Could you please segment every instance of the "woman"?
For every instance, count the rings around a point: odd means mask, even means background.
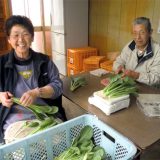
[[[12,97],[16,97],[20,98],[20,101],[23,106],[29,106],[30,104],[49,105],[57,105],[59,108],[59,113],[58,115],[61,119],[66,120],[65,113],[62,107],[61,101],[62,89],[62,82],[59,77],[59,73],[57,68],[53,62],[49,58],[49,57],[41,53],[37,53],[30,48],[32,42],[34,38],[34,30],[31,20],[24,16],[14,15],[6,19],[5,27],[6,33],[8,37],[8,42],[13,48],[11,52],[7,54],[0,57],[0,110],[0,141],[3,141],[4,132],[9,125],[17,121],[31,119],[36,117],[29,111],[23,107],[18,105],[13,104]]]

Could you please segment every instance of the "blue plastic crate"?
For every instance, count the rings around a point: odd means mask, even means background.
[[[128,160],[133,158],[136,153],[137,149],[133,143],[125,137],[115,130],[101,121],[95,116],[87,114],[73,119],[53,127],[53,128],[48,129],[31,136],[29,136],[21,140],[16,141],[9,144],[4,145],[0,147],[0,160],[53,160],[55,156],[59,155],[62,152],[71,145],[72,139],[78,135],[80,131],[85,125],[89,125],[93,127],[94,131],[94,141],[96,145],[100,145],[105,149],[107,157],[106,160]]]

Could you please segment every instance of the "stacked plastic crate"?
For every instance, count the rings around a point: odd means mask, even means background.
[[[67,72],[68,76],[77,74],[83,71],[83,61],[84,59],[89,57],[92,56],[97,56],[98,54],[98,50],[97,48],[89,47],[85,47],[83,48],[76,48],[68,49],[67,52]]]
[[[107,58],[104,62],[100,63],[100,68],[104,69],[111,72],[112,71],[113,63],[116,59],[116,57],[121,53],[118,51],[114,51],[112,52],[108,52],[106,53],[107,57]]]
[[[104,56],[91,56],[89,57],[84,59],[83,62],[83,70],[85,71],[89,71],[100,68],[100,63],[105,61],[106,57]]]
[[[115,61],[107,60],[101,63],[100,64],[100,68],[104,69],[111,72],[112,70],[113,62]]]

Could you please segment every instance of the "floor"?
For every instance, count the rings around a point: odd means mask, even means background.
[[[141,160],[160,160],[160,140],[154,144],[143,153],[142,154],[142,155],[140,159]]]
[[[80,106],[78,106],[66,98],[64,97],[62,97],[62,101],[64,109],[65,109],[66,115],[68,120],[84,114],[87,113],[86,111],[81,108],[78,107]]]
[[[70,119],[71,119],[84,114],[87,113],[86,111],[80,108],[78,107],[80,106],[78,106],[69,100],[67,98],[63,97],[63,106],[65,109],[67,118]],[[160,160],[160,139],[158,142],[153,145],[144,152],[142,154],[140,158],[140,160]]]

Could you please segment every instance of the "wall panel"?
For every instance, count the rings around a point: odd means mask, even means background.
[[[110,0],[109,3],[110,4],[108,12],[108,31],[107,35],[108,39],[107,48],[108,51],[112,51],[114,47],[114,50],[117,50],[118,49],[119,37],[119,27],[120,21],[121,11],[120,13],[121,9],[121,0]]]
[[[96,47],[99,49],[100,55],[104,55],[108,52],[115,51],[119,51],[123,48],[125,44],[131,40],[132,40],[131,30],[132,28],[132,22],[135,17],[141,16],[145,16],[150,18],[154,32],[153,33],[153,39],[158,40],[156,41],[160,42],[160,36],[157,32],[158,25],[160,21],[160,16],[159,12],[160,8],[160,0],[90,0],[90,8],[89,19],[90,19],[89,26],[89,45],[92,46]]]
[[[119,45],[118,50],[121,50],[126,43],[128,43],[132,38],[131,32],[132,30],[132,21],[135,17],[136,13],[136,0],[122,0],[121,14],[120,27],[119,34],[120,32],[119,37]]]
[[[136,17],[144,16],[150,18],[151,22],[153,17],[154,6],[155,0],[137,0],[136,13]]]
[[[152,35],[154,39],[155,40],[159,42],[160,42],[160,33],[157,33],[158,29],[158,24],[160,28],[160,0],[155,0],[154,7],[154,9],[152,21],[153,34]]]
[[[104,52],[107,48],[107,46],[108,36],[107,38],[108,32],[107,34],[108,30],[109,19],[108,15],[109,17],[108,13],[109,5],[106,4],[109,4],[109,0],[100,0],[99,3],[100,4],[96,7],[99,7],[99,11],[101,11],[97,13],[98,17],[97,15],[97,33],[96,38],[97,36],[97,41],[96,45],[99,49],[99,52],[102,54],[104,54]]]
[[[89,43],[93,45],[92,46],[96,45],[97,37],[96,39],[97,29],[97,14],[98,10],[97,7],[98,1],[96,0],[91,0],[89,6],[89,16],[90,14],[89,21],[89,27],[90,25],[89,30]]]

